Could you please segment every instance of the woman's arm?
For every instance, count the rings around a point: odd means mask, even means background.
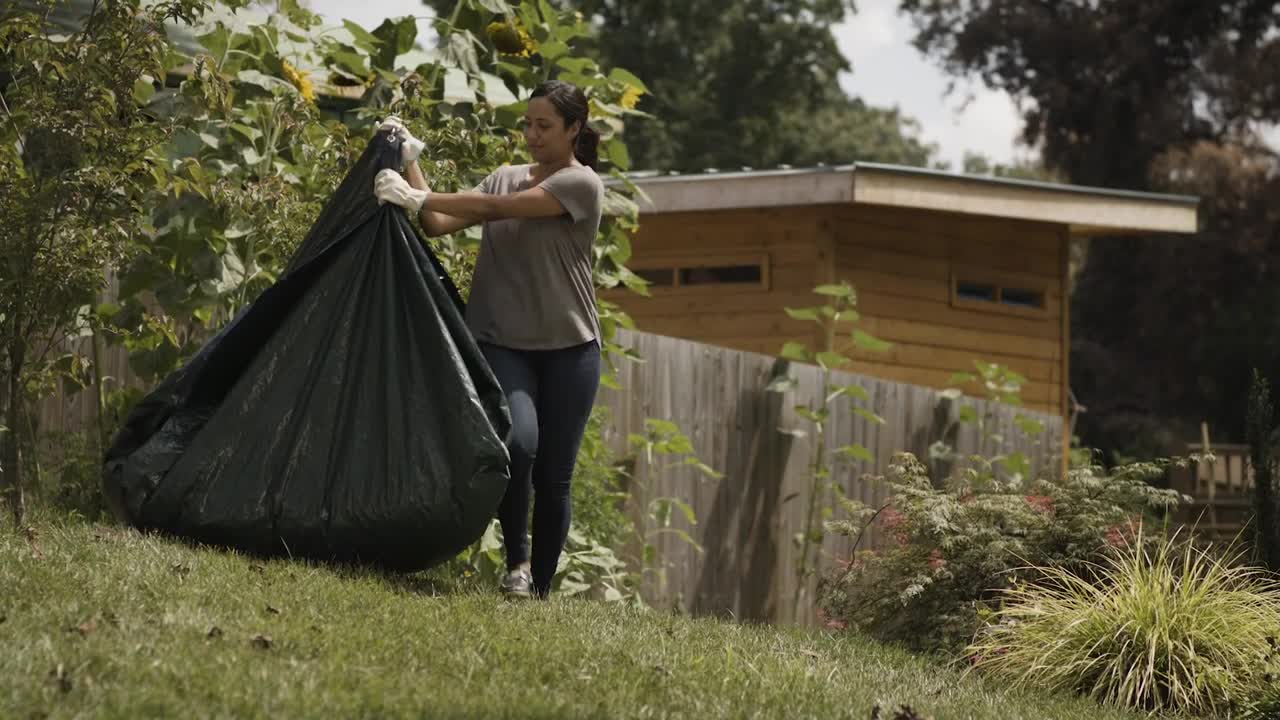
[[[541,187],[535,187],[520,192],[502,195],[494,195],[478,192],[452,193],[431,193],[424,207],[430,206],[438,214],[476,219],[486,221],[514,218],[557,217],[566,213],[565,207],[556,196]]]
[[[428,237],[436,237],[461,230],[481,222],[485,218],[466,216],[431,210],[425,204],[419,214],[420,221]],[[418,163],[414,162],[409,164],[405,174],[407,182],[413,187],[420,190],[430,190]],[[433,192],[428,198],[432,200],[440,195]],[[435,205],[432,201],[427,205]]]

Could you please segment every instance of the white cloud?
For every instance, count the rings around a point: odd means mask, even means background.
[[[941,158],[950,162],[954,169],[960,169],[965,151],[981,152],[995,162],[1010,163],[1018,153],[1016,144],[1021,125],[1019,112],[1007,94],[972,83],[958,83],[954,93],[947,94],[948,77],[910,44],[913,30],[908,19],[897,12],[897,0],[859,0],[858,13],[832,28],[839,47],[853,65],[853,72],[843,74],[840,79],[843,90],[876,106],[895,107],[919,122],[923,140],[938,144]],[[974,99],[966,106],[965,99],[970,93]]]

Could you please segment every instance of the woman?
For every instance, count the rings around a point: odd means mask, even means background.
[[[504,391],[511,410],[513,428],[507,442],[511,457],[511,481],[498,513],[506,545],[508,572],[502,584],[503,592],[514,597],[548,596],[570,523],[570,484],[578,451],[600,380],[601,344],[593,281],[593,244],[602,217],[603,185],[595,171],[599,134],[588,125],[588,103],[580,88],[553,80],[534,90],[524,117],[524,134],[533,164],[498,167],[473,192],[439,193],[430,191],[414,156],[421,147],[393,118],[388,123],[405,136],[408,149],[407,179],[391,169],[382,171],[374,182],[378,200],[395,203],[417,214],[428,235],[435,238],[483,222],[482,239],[466,311],[467,323]],[[526,539],[531,486],[533,491],[532,555]]]

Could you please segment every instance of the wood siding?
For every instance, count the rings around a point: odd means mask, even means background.
[[[1066,303],[1063,266],[1065,230],[1054,225],[862,206],[834,209],[829,224],[836,239],[835,276],[850,281],[857,289],[863,329],[895,344],[888,353],[855,352],[857,372],[930,387],[943,387],[955,372],[972,371],[975,358],[1004,364],[1028,378],[1021,395],[1028,408],[1055,414],[1064,412]],[[1038,290],[1044,293],[1043,309],[1031,310],[952,300],[953,274],[981,279],[993,278],[1008,285]]]
[[[619,304],[636,322],[640,330],[684,339],[697,340],[751,352],[777,354],[786,342],[794,340],[813,341],[815,327],[812,323],[790,319],[782,308],[820,305],[820,298],[811,291],[816,284],[827,281],[820,272],[832,263],[831,248],[824,253],[818,241],[824,210],[818,207],[780,210],[742,210],[665,214],[645,217],[633,245],[632,269],[664,267],[673,262],[691,261],[704,257],[749,259],[762,256],[767,259],[767,287],[724,285],[682,288],[651,288],[652,296],[646,298],[627,291],[602,292],[602,298]]]
[[[1029,409],[1056,414],[1066,412],[1066,337],[1068,316],[1065,286],[1066,229],[1058,225],[864,206],[813,206],[780,210],[733,210],[647,215],[633,244],[633,267],[659,267],[682,258],[766,256],[769,265],[767,288],[726,285],[685,288],[654,288],[648,299],[625,291],[603,294],[633,316],[640,330],[752,352],[776,354],[787,341],[817,342],[814,325],[787,317],[784,308],[821,304],[811,289],[819,283],[847,280],[858,289],[860,328],[895,345],[886,353],[856,352],[855,372],[935,388],[947,386],[954,373],[972,370],[974,358],[1004,364],[1027,377],[1022,398]],[[1043,310],[983,309],[952,301],[952,274],[956,271],[983,274],[1044,292]]]

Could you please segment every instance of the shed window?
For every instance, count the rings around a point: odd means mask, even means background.
[[[643,269],[635,269],[633,272],[654,287],[668,287],[674,285],[674,268],[645,268]]]
[[[994,285],[990,284],[962,281],[958,281],[956,285],[956,294],[957,298],[966,300],[996,302],[998,295],[998,287]]]
[[[631,271],[648,282],[651,290],[705,289],[709,290],[716,287],[729,286],[739,289],[767,289],[769,277],[768,255],[734,255],[718,257],[696,256],[657,259],[647,258],[631,266]]]
[[[714,284],[759,284],[762,280],[762,268],[760,263],[746,265],[725,265],[706,267],[680,268],[680,286]]]
[[[966,309],[1040,314],[1047,308],[1047,294],[1045,286],[1037,287],[1035,283],[1028,283],[1025,278],[994,278],[984,273],[960,271],[953,275],[952,294],[952,305]]]
[[[1017,307],[1036,308],[1040,308],[1044,306],[1044,293],[1033,290],[1021,288],[1001,288],[1000,301],[1004,304]]]

